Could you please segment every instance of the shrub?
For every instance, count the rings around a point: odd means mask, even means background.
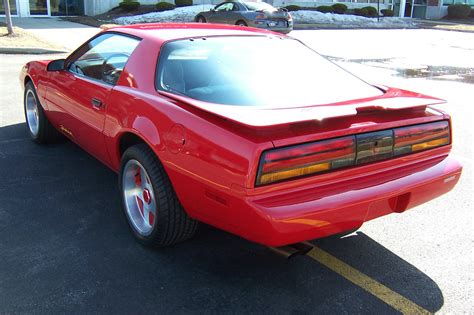
[[[393,17],[394,15],[394,14],[393,10],[387,9],[382,9],[381,12],[382,13],[384,17]]]
[[[125,0],[119,3],[119,7],[125,11],[129,12],[137,10],[140,6],[140,2],[138,1],[129,0]]]
[[[317,8],[315,7],[301,7],[300,10],[315,11],[317,11]]]
[[[469,5],[465,4],[454,4],[448,6],[448,18],[459,19],[464,19],[468,18],[471,12],[471,8]]]
[[[319,6],[315,9],[318,11],[322,13],[333,13],[333,7],[329,6]]]
[[[368,17],[368,11],[365,6],[364,8],[355,8],[354,10],[354,14],[360,16]]]
[[[158,12],[167,11],[167,10],[171,10],[175,9],[176,6],[174,4],[166,2],[160,2],[156,4],[156,8]]]
[[[193,0],[175,0],[176,7],[180,7],[191,6],[193,5]]]
[[[288,11],[297,11],[301,9],[301,7],[297,5],[289,5],[285,7]]]
[[[347,6],[345,4],[339,3],[337,3],[332,5],[333,12],[337,14],[344,14],[347,10]]]
[[[368,14],[367,17],[377,17],[379,15],[377,9],[375,7],[369,6],[367,6],[362,9],[366,9]]]

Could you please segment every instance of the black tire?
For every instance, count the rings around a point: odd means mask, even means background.
[[[28,132],[32,140],[39,144],[43,144],[56,142],[61,136],[59,132],[51,125],[46,116],[43,108],[40,102],[33,83],[30,81],[25,84],[24,99],[24,111],[26,123],[28,128]],[[33,97],[36,103],[37,113],[37,127],[32,129],[31,124],[31,120],[28,119],[27,108],[27,102],[29,97]]]
[[[196,22],[199,23],[206,23],[207,21],[205,17],[201,15],[200,15],[196,17]]]
[[[236,23],[236,25],[241,26],[248,26],[246,22],[242,20],[238,20]]]
[[[190,238],[196,233],[199,223],[188,216],[179,201],[168,177],[162,165],[152,150],[146,144],[140,144],[129,147],[124,153],[121,160],[121,165],[119,175],[119,190],[121,195],[123,210],[131,231],[139,242],[144,245],[154,247],[162,247],[172,245],[181,242]],[[123,179],[125,167],[130,160],[138,161],[144,168],[151,182],[156,205],[156,217],[151,231],[148,235],[144,235],[134,226],[128,213],[125,199]]]

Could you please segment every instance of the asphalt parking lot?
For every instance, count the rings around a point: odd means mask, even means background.
[[[311,241],[317,248],[312,254],[286,261],[265,248],[205,225],[194,239],[170,248],[150,250],[135,242],[122,215],[115,174],[70,142],[40,147],[28,139],[22,108],[22,92],[17,81],[21,65],[28,60],[57,56],[0,55],[0,313],[149,313],[354,313],[358,314],[435,313],[474,313],[472,296],[474,279],[473,231],[473,118],[472,95],[474,80],[474,34],[431,30],[328,30],[324,31],[294,31],[292,35],[303,40],[320,52],[368,81],[409,89],[447,99],[450,103],[444,107],[454,118],[454,154],[465,166],[459,185],[448,194],[402,214],[394,214],[367,223],[358,231],[346,237]]]

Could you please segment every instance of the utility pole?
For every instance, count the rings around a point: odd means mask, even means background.
[[[7,27],[8,35],[10,35],[14,34],[12,22],[10,9],[10,5],[9,0],[3,0],[5,12],[5,16],[6,22]]]
[[[380,22],[380,0],[378,0],[377,3],[377,21]]]

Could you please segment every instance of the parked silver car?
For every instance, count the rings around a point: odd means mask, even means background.
[[[253,2],[227,1],[219,4],[209,11],[204,11],[197,14],[195,18],[195,22],[206,23],[216,23],[233,24],[243,26],[248,26],[266,29],[283,33],[289,33],[293,28],[293,21],[289,12],[285,9],[278,9],[264,2]]]

